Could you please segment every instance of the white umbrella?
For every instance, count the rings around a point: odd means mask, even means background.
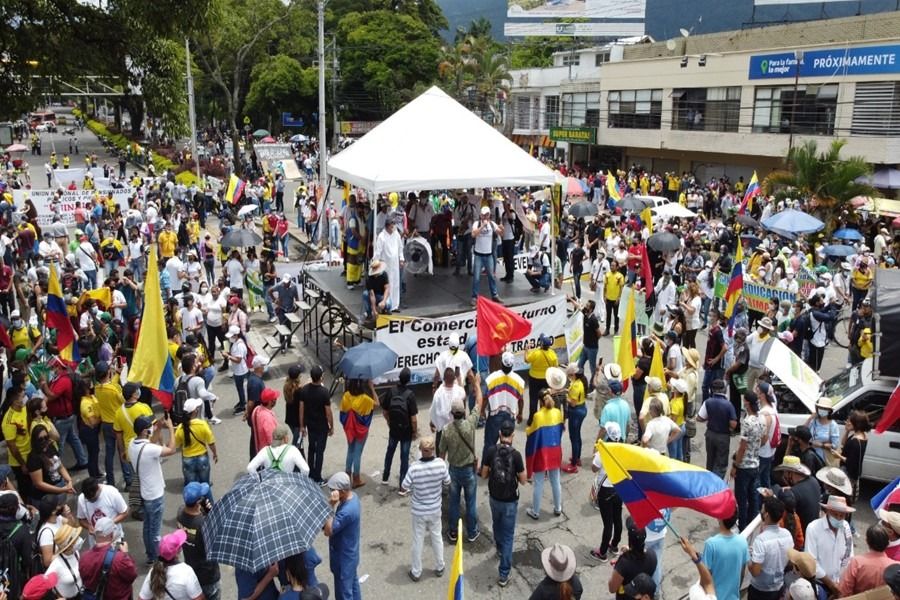
[[[243,217],[257,210],[258,206],[251,204],[243,207],[238,211],[238,216]]]

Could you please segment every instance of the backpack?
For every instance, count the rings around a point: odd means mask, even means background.
[[[518,476],[515,470],[514,457],[513,451],[510,446],[500,445],[497,450],[492,461],[490,475],[488,483],[491,496],[498,499],[500,498],[507,499],[517,497]]]
[[[267,468],[278,471],[283,471],[282,462],[286,453],[288,449],[288,445],[285,445],[280,454],[276,458],[269,445],[266,449],[268,457],[270,461],[270,466]]]
[[[777,449],[780,444],[781,440],[781,435],[780,424],[777,413],[773,413],[774,424],[773,431],[772,435],[769,441],[770,448],[775,448]]]
[[[398,434],[404,435],[412,432],[411,429],[410,417],[408,407],[408,401],[411,390],[406,389],[402,392],[396,393],[392,395],[389,401],[388,407],[389,429]]]
[[[13,582],[19,582],[20,586],[25,579],[25,576],[23,563],[13,542],[13,538],[22,527],[22,523],[18,522],[8,535],[0,542],[0,588],[7,590],[12,589]]]
[[[181,375],[178,380],[173,397],[173,407],[172,411],[173,421],[176,425],[182,423],[185,416],[183,412],[183,408],[184,402],[189,398],[188,384],[192,376],[186,375]]]

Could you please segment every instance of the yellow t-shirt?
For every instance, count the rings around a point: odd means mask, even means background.
[[[172,231],[164,231],[159,234],[158,242],[159,246],[160,256],[164,258],[170,258],[174,256],[177,243],[177,234]]]
[[[17,329],[14,328],[10,330],[9,334],[14,348],[22,347],[31,350],[33,345],[32,343],[32,339],[37,340],[40,336],[40,332],[37,328],[27,325]]]
[[[872,340],[871,336],[865,337],[861,335],[858,342],[859,350],[860,354],[864,359],[872,357],[874,353],[874,349]]]
[[[585,404],[585,392],[583,383],[580,379],[576,379],[569,385],[568,396],[570,406],[579,406]]]
[[[168,341],[168,348],[172,363],[173,370],[176,377],[180,376],[181,374],[180,360],[175,356],[180,346],[175,341]]]
[[[551,349],[545,350],[541,348],[536,348],[527,352],[524,361],[530,365],[529,372],[529,376],[539,379],[544,379],[548,367],[558,366],[558,359],[555,351]]]
[[[852,287],[860,290],[864,290],[868,289],[873,279],[872,271],[868,268],[865,273],[855,268],[851,275],[851,281]]]
[[[684,413],[684,398],[679,395],[671,398],[669,402],[669,417],[679,426],[683,425],[685,420]]]
[[[102,422],[113,424],[116,413],[124,403],[124,398],[122,389],[118,382],[114,381],[96,384],[94,387],[94,393],[99,403],[99,409]]]
[[[27,422],[27,413],[26,409],[23,405],[22,408],[17,410],[11,406],[2,420],[2,430],[3,436],[8,445],[14,443],[19,452],[24,460],[27,460],[30,450],[30,434]],[[23,465],[9,452],[8,457],[9,465],[14,467]]]
[[[625,282],[624,276],[619,271],[610,271],[605,275],[604,290],[604,295],[607,300],[613,301],[617,301],[620,299]]]
[[[175,431],[176,447],[183,447],[183,458],[191,458],[206,455],[208,446],[215,443],[215,437],[208,423],[203,419],[196,418],[191,420],[190,425],[191,435],[190,444],[184,447],[184,430],[183,425],[179,425]]]
[[[80,404],[80,414],[83,422],[87,424],[95,420],[99,421],[101,418],[99,401],[95,395],[86,395],[82,397]]]
[[[127,449],[132,440],[136,437],[133,424],[135,419],[141,416],[147,416],[152,417],[153,413],[151,408],[143,402],[136,402],[130,406],[125,404],[116,412],[113,424],[114,431],[122,433],[124,446],[127,455]]]
[[[198,221],[190,221],[187,226],[189,237],[190,242],[194,244],[199,243],[200,226]]]
[[[39,425],[43,425],[48,431],[53,431],[52,422],[50,418],[46,416],[40,416],[33,419],[29,428],[29,437],[33,432],[34,428]]]

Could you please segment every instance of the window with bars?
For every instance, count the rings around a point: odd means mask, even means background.
[[[900,82],[882,81],[884,82],[869,82],[856,84],[851,132],[852,135],[867,136],[900,136]]]
[[[753,120],[753,131],[768,133],[796,133],[820,135],[832,135],[834,130],[838,91],[838,84],[816,84],[803,86],[765,87],[756,87]]]
[[[561,125],[579,127],[598,125],[593,121],[599,121],[600,97],[600,92],[582,92],[580,93],[566,93],[562,95]]]
[[[545,129],[559,126],[560,118],[560,96],[547,96],[544,98],[545,106],[544,110],[545,120]]]
[[[724,132],[737,132],[740,119],[740,109],[741,87],[699,88],[677,89],[672,91],[673,109],[672,128],[678,130],[694,130]]]
[[[576,53],[571,53],[563,55],[562,60],[562,66],[580,66],[580,54]]]
[[[532,100],[531,96],[518,96],[516,99],[515,126],[516,128],[525,129],[531,128],[532,124],[531,117],[531,108]]]
[[[608,126],[616,128],[661,129],[662,95],[662,89],[647,90],[625,90],[609,92],[608,103]]]

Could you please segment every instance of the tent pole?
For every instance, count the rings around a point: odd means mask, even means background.
[[[550,257],[551,281],[551,296],[555,296],[556,291],[555,280],[556,241],[556,235],[554,235],[554,227],[557,226],[557,235],[560,233],[557,225],[556,208],[556,204],[553,192],[553,188],[551,185],[551,191],[550,198],[551,202],[550,217],[551,232],[550,249]],[[560,189],[560,205],[562,201],[562,189]]]

